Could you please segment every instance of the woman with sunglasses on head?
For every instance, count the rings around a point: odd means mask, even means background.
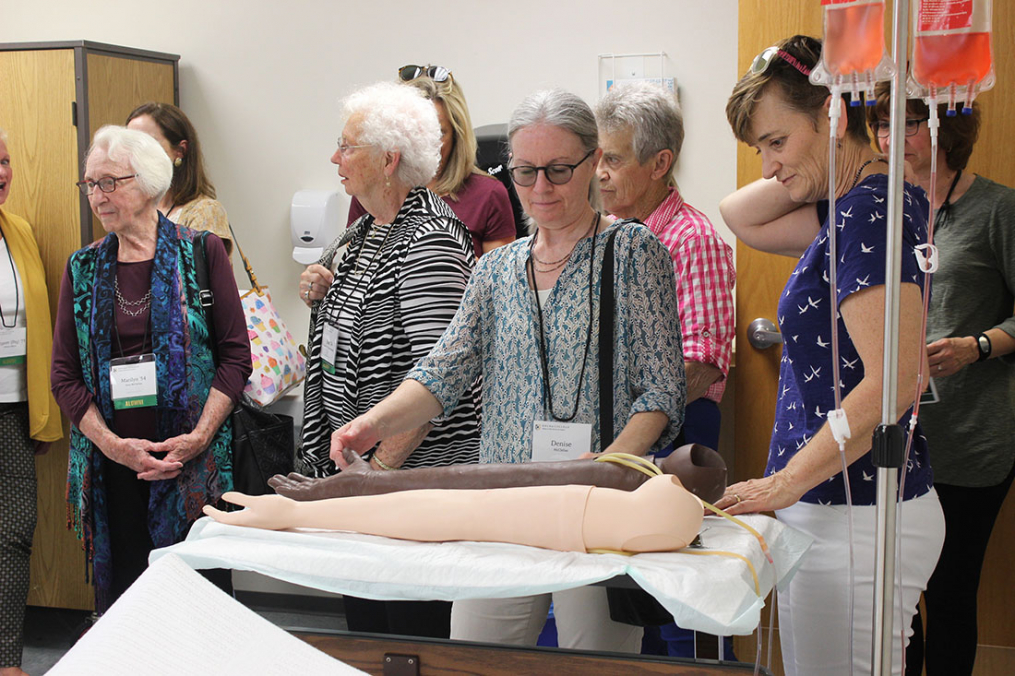
[[[23,625],[30,580],[30,558],[37,517],[35,455],[45,453],[51,443],[62,438],[62,421],[48,384],[52,335],[45,273],[33,229],[23,218],[0,209],[0,676],[22,676]],[[10,195],[14,172],[6,133],[0,128],[0,208]]]
[[[71,521],[83,543],[93,570],[97,612],[102,613],[146,570],[149,551],[181,541],[205,504],[213,504],[232,487],[232,427],[228,418],[251,373],[250,344],[231,265],[221,240],[214,234],[197,232],[169,221],[157,208],[172,179],[172,164],[161,146],[148,133],[107,125],[98,130],[86,157],[84,179],[77,184],[108,235],[71,255],[64,273],[53,341],[52,390],[59,405],[72,422],[67,491]],[[215,298],[215,312],[208,316],[199,293],[195,251],[204,247],[209,287]],[[224,589],[231,589],[228,574],[208,576]],[[209,325],[214,326],[215,345],[209,339]]]
[[[511,205],[507,191],[499,181],[491,177],[476,166],[477,144],[467,104],[461,87],[449,70],[440,66],[423,66],[407,65],[398,70],[399,80],[420,90],[427,99],[434,102],[441,128],[441,161],[437,173],[427,186],[444,200],[470,231],[476,256],[515,240],[515,223]],[[364,213],[362,206],[355,198],[350,205],[348,221],[350,225]]]
[[[933,293],[930,300],[927,331],[929,367],[940,401],[922,408],[921,422],[930,447],[935,484],[945,516],[946,535],[941,557],[924,593],[928,634],[924,643],[920,618],[913,623],[914,638],[907,651],[907,672],[920,674],[925,656],[928,676],[972,674],[977,648],[977,592],[982,566],[993,525],[1015,477],[1015,364],[1009,355],[1015,352],[1015,317],[1011,316],[1015,295],[1015,191],[965,170],[979,131],[980,109],[974,102],[972,115],[946,116],[946,104],[941,104],[937,166],[935,242],[939,252],[939,268],[933,275]],[[931,138],[927,125],[930,110],[922,100],[908,100],[904,152],[911,179],[930,193]],[[868,120],[883,151],[888,152],[890,95],[887,87],[879,89],[876,106],[868,109]]]
[[[484,463],[519,463],[534,460],[569,459],[600,452],[624,452],[641,455],[660,450],[676,436],[682,422],[685,387],[672,263],[665,248],[647,227],[626,222],[611,222],[592,207],[596,164],[600,155],[595,117],[588,105],[577,96],[556,89],[532,94],[517,107],[509,123],[510,171],[525,211],[535,224],[535,234],[485,254],[478,263],[458,313],[432,351],[417,364],[391,396],[335,432],[331,444],[331,458],[344,465],[343,448],[363,453],[378,443],[451,411],[479,374],[483,375],[483,420],[479,460]],[[455,602],[452,617],[452,638],[534,646],[546,617],[550,594],[522,598]],[[639,652],[642,629],[610,620],[605,588],[579,588],[552,594],[561,647]],[[613,373],[599,374],[599,289],[612,282],[615,301]],[[612,379],[614,408],[606,413],[617,434],[610,444],[601,443],[599,378]],[[612,236],[616,271],[611,279],[602,279],[603,255]]]
[[[811,37],[795,36],[762,53],[734,89],[726,113],[737,139],[759,150],[764,177],[724,199],[719,208],[730,228],[745,244],[763,251],[800,258],[779,300],[778,318],[784,341],[775,423],[764,477],[731,485],[716,506],[736,514],[775,510],[778,519],[812,536],[814,543],[787,589],[779,594],[780,633],[786,674],[838,674],[870,672],[874,586],[875,470],[871,457],[872,433],[881,420],[887,188],[886,164],[871,149],[863,108],[832,101],[827,89],[810,84],[808,76],[820,58],[821,43]],[[906,473],[901,507],[902,587],[896,589],[895,627],[908,627],[940,551],[944,530],[941,508],[932,484],[926,443],[918,426]],[[906,425],[923,353],[909,337],[921,332],[923,278],[913,251],[926,237],[927,203],[921,192],[907,185],[904,206],[900,304],[897,420]],[[837,317],[841,403],[851,431],[842,456],[827,419],[835,404],[830,324]],[[829,105],[844,107],[836,143],[836,214],[828,214]],[[842,462],[847,463],[855,531],[852,544],[847,532]],[[837,290],[833,309],[830,297],[830,247],[834,236],[837,247]],[[902,656],[898,640],[893,642],[895,673],[901,673]],[[855,589],[851,589],[845,564],[855,555]],[[855,605],[852,628],[847,620],[851,590]]]
[[[142,105],[131,112],[126,121],[127,128],[144,132],[156,139],[173,162],[173,174],[171,186],[159,203],[158,208],[170,221],[194,230],[213,232],[220,238],[225,246],[227,254],[231,254],[233,243],[228,218],[224,208],[216,199],[216,191],[207,174],[196,130],[184,112],[173,104],[150,102]]]
[[[427,188],[440,163],[441,134],[436,111],[417,89],[384,82],[355,92],[344,100],[345,125],[333,161],[348,195],[358,198],[366,211],[346,234],[327,249],[318,264],[310,267],[301,280],[301,297],[312,302],[308,370],[304,393],[304,423],[296,470],[309,476],[326,477],[337,471],[329,456],[331,434],[378,403],[401,383],[409,369],[434,346],[458,308],[475,260],[468,231],[445,202]],[[473,383],[444,415],[431,415],[372,448],[370,465],[380,471],[478,461],[480,414],[478,381]],[[451,606],[446,602],[386,602],[346,597],[344,605],[350,630],[447,638]],[[313,269],[329,273],[326,285],[309,281]]]

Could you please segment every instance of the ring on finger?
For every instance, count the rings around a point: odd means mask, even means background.
[[[733,494],[734,500],[735,498],[735,503],[733,504],[738,504],[743,501],[742,500],[741,496],[738,495],[740,494]]]

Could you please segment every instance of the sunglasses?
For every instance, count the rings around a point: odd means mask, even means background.
[[[809,77],[812,69],[803,64],[796,58],[787,52],[776,46],[773,46],[766,49],[756,56],[751,65],[750,71],[754,74],[760,74],[765,72],[775,60],[780,58],[784,61],[789,64],[806,77]]]
[[[431,66],[405,65],[398,70],[399,79],[408,82],[424,75],[436,82],[446,82],[451,76],[451,71],[443,66]]]

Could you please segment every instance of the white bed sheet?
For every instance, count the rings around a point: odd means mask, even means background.
[[[366,674],[327,655],[254,613],[214,586],[177,557],[169,555],[155,561],[48,673],[52,676],[176,676],[183,674],[214,674],[218,676],[362,676]]]
[[[700,534],[705,550],[734,552],[750,559],[758,574],[762,594],[757,596],[749,567],[741,560],[724,556],[698,556],[675,552],[630,556],[560,552],[510,544],[470,542],[424,543],[352,533],[309,531],[270,531],[220,524],[208,518],[199,519],[184,542],[151,553],[151,562],[172,552],[195,568],[228,568],[253,571],[274,578],[321,590],[367,598],[394,600],[419,599],[445,600],[514,597],[582,586],[625,574],[660,601],[683,628],[723,635],[752,633],[758,624],[764,601],[774,585],[788,582],[811,543],[810,538],[766,516],[754,515],[742,518],[765,536],[775,561],[774,567],[766,561],[756,539],[745,530],[719,517],[706,517]]]

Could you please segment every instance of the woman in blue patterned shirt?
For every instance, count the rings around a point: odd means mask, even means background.
[[[775,510],[779,519],[810,535],[816,541],[786,590],[779,593],[781,650],[787,674],[848,674],[851,648],[856,673],[870,673],[874,587],[875,469],[870,454],[872,434],[881,417],[887,190],[886,163],[871,150],[863,107],[846,107],[838,132],[835,228],[830,228],[828,202],[829,98],[827,89],[810,84],[808,75],[819,59],[821,42],[799,35],[763,52],[736,86],[726,108],[736,137],[760,151],[764,177],[723,200],[721,213],[739,239],[756,249],[800,258],[779,300],[778,317],[784,341],[775,424],[764,478],[733,484],[717,504],[734,514]],[[901,615],[897,606],[894,627],[907,627],[942,547],[944,525],[927,458],[926,442],[918,428],[905,475],[901,527],[902,559]],[[920,342],[923,278],[913,251],[926,237],[927,202],[919,188],[905,186],[899,337],[898,399],[895,411],[903,426],[908,420],[923,350]],[[835,404],[834,387],[836,367],[851,433],[844,450],[852,492],[856,575],[854,624],[850,632],[848,568],[850,545],[847,532],[842,460],[827,418]],[[837,239],[836,307],[830,307],[830,237]],[[834,308],[838,324],[838,365],[833,365],[830,329]],[[896,640],[894,665],[898,674],[903,658]]]
[[[535,234],[485,254],[478,263],[455,318],[429,355],[423,358],[391,396],[332,435],[332,460],[342,462],[340,451],[347,447],[361,452],[386,438],[450,412],[477,375],[483,375],[483,424],[479,459],[485,463],[574,458],[591,453],[621,451],[642,455],[662,447],[676,436],[682,422],[685,391],[673,270],[666,250],[646,227],[634,224],[612,224],[589,203],[599,154],[595,117],[584,100],[558,89],[531,95],[517,108],[509,125],[510,170],[524,208],[535,224]],[[452,638],[534,645],[551,599],[549,594],[523,598],[455,602],[452,618]],[[553,594],[561,647],[639,651],[641,628],[610,621],[603,588],[583,588]],[[607,241],[615,231],[615,309],[612,425],[620,432],[605,449],[600,442],[598,317],[601,269]]]

